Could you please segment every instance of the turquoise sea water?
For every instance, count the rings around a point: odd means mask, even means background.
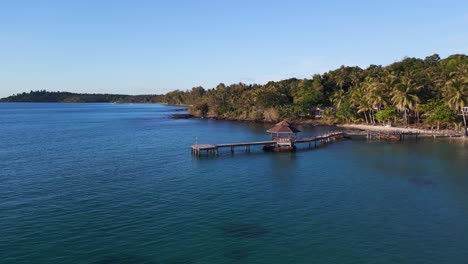
[[[172,120],[167,117],[179,108],[159,105],[80,104],[0,104],[0,263],[266,263],[468,263],[468,143],[425,140],[398,143],[365,142],[364,138],[341,142],[313,150],[294,153],[263,153],[259,148],[249,154],[223,154],[217,158],[192,159],[189,146],[194,143],[218,143],[269,139],[264,125],[205,120]],[[321,128],[303,128],[304,137],[322,132]]]

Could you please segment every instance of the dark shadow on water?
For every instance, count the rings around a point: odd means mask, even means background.
[[[293,172],[296,170],[297,160],[298,156],[294,153],[277,153],[270,159],[271,165],[271,175],[275,181],[281,185],[281,186],[289,188],[294,176]]]
[[[158,262],[151,261],[137,256],[108,256],[110,257],[106,257],[101,260],[91,263],[94,264],[158,264]]]
[[[177,259],[171,260],[167,263],[170,264],[191,264],[195,263],[194,261],[190,259],[179,258]]]
[[[249,255],[249,253],[247,249],[239,248],[234,248],[232,249],[228,249],[228,250],[224,252],[224,256],[228,259],[239,261],[245,260]]]
[[[415,185],[420,186],[433,186],[437,184],[433,181],[428,179],[426,179],[419,177],[413,177],[409,179],[409,182]]]
[[[223,226],[222,229],[223,234],[225,237],[245,239],[252,239],[259,238],[266,235],[268,232],[268,230],[260,225],[254,224],[231,223]]]

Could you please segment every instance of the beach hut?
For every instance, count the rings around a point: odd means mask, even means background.
[[[294,151],[296,147],[294,145],[294,140],[299,132],[302,132],[293,126],[287,121],[283,120],[275,125],[275,126],[267,130],[271,135],[272,140],[276,142],[276,144],[271,146],[265,146],[263,150],[272,151]]]
[[[275,126],[267,130],[271,135],[272,140],[276,141],[278,146],[293,146],[294,144],[294,138],[296,138],[297,134],[297,133],[301,132],[300,130],[291,125],[288,121],[284,120],[275,125]]]
[[[273,136],[275,133],[277,138],[289,138],[296,137],[297,133],[301,132],[300,130],[292,126],[288,121],[284,120],[275,125],[275,126],[267,130],[267,132],[271,133],[272,139],[276,138]]]

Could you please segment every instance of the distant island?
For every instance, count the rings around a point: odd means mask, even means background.
[[[163,95],[130,95],[108,94],[90,94],[82,93],[60,92],[52,92],[44,90],[37,91],[31,91],[28,93],[24,92],[1,99],[0,102],[58,102],[81,103],[158,103],[162,102]]]
[[[372,65],[366,68],[344,66],[326,73],[313,75],[311,79],[298,79],[294,78],[275,82],[271,81],[263,85],[238,83],[227,86],[222,83],[209,90],[199,86],[186,91],[175,90],[164,95],[141,95],[81,94],[61,92],[34,91],[14,95],[0,100],[2,102],[75,102],[86,103],[105,102],[128,103],[164,103],[172,105],[190,105],[189,111],[193,116],[217,119],[270,122],[274,122],[284,119],[303,123],[319,119],[323,124],[352,123],[378,124],[392,126],[408,126],[462,131],[466,133],[468,109],[468,56],[461,54],[452,55],[442,60],[437,53],[423,59],[413,58],[406,58],[386,66]]]

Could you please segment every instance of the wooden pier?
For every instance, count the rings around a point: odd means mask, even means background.
[[[316,147],[320,145],[341,139],[348,138],[346,133],[337,131],[332,131],[321,135],[313,137],[303,138],[278,137],[268,141],[247,142],[237,143],[213,144],[196,144],[191,146],[192,155],[197,156],[205,155],[210,156],[218,156],[220,152],[220,149],[229,149],[231,154],[235,154],[235,149],[242,148],[245,152],[249,153],[251,149],[251,146],[257,146],[261,145],[268,148],[283,147],[294,147],[295,150],[295,144],[308,144],[308,148]]]

